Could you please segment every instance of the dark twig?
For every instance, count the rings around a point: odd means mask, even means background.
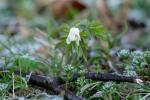
[[[88,72],[84,74],[85,78],[88,79],[99,81],[111,81],[120,82],[124,82],[137,83],[137,79],[140,79],[138,81],[143,78],[139,78],[130,76],[123,76],[115,74],[107,73],[100,73]],[[79,77],[83,75],[79,75],[78,73],[76,73],[72,75],[71,81],[74,80],[75,80]]]
[[[90,72],[85,74],[86,79],[90,79],[98,81],[110,81],[123,82],[129,82],[133,83],[137,81],[135,80],[138,78],[134,77],[120,76],[115,74],[105,73],[96,73]]]
[[[115,74],[107,73],[100,73],[88,72],[82,75],[81,75],[76,72],[74,72],[71,77],[71,80],[69,81],[73,81],[75,80],[79,77],[84,75],[86,79],[89,79],[99,81],[111,81],[122,82],[126,82],[137,83],[137,79],[141,79],[145,81],[145,80],[149,80],[148,77],[143,77],[145,78],[141,77],[137,78],[139,77],[125,76]],[[65,83],[63,79],[61,77],[57,77],[49,78],[45,76],[37,75],[32,74],[31,76],[44,77],[45,79],[45,80],[49,81],[47,80],[55,82],[55,85],[57,82],[57,85],[60,85]],[[18,70],[17,72],[16,70],[15,74],[19,74]],[[8,73],[4,71],[3,71],[3,73]],[[27,74],[22,75],[25,76],[29,74]],[[31,79],[33,78],[31,77],[30,77]]]
[[[49,89],[58,94],[63,93],[64,93],[64,94],[65,99],[72,100],[84,100],[80,97],[75,95],[70,91],[66,90],[62,87],[59,85],[64,82],[60,79],[62,78],[56,77],[51,79],[44,76],[38,75],[31,75],[30,79],[29,80],[29,84],[31,84],[43,87],[47,89]]]

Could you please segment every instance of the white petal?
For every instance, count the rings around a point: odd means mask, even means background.
[[[143,81],[140,79],[135,79],[136,83],[141,84]]]
[[[73,41],[75,41],[78,46],[79,44],[80,38],[79,29],[74,27],[72,27],[69,32],[69,34],[66,40],[66,43],[69,44]]]
[[[71,42],[70,38],[67,38],[66,41],[67,44],[70,44]]]
[[[75,34],[71,33],[69,33],[68,37],[71,41],[75,41]]]
[[[78,33],[79,35],[79,29],[74,27],[72,29],[71,27],[68,37],[73,41],[75,41],[75,37]]]
[[[80,41],[80,35],[78,33],[77,38],[77,40]]]
[[[70,33],[75,34],[79,34],[79,29],[74,27],[73,27],[70,29]]]

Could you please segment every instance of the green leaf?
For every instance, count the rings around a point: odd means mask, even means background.
[[[62,37],[64,38],[61,38],[59,42],[55,45],[55,49],[62,47],[64,47],[66,44],[66,37]]]
[[[106,28],[105,30],[104,26],[97,22],[94,21],[90,23],[88,27],[89,31],[97,37],[100,38],[104,36],[104,34],[102,34],[106,32]]]
[[[89,24],[88,20],[86,19],[84,20],[83,20],[76,24],[76,26],[80,28],[82,30],[88,29],[87,28],[87,27]]]
[[[83,40],[82,41],[80,44],[81,45],[80,48],[80,53],[78,53],[82,56],[83,56],[85,62],[87,62],[87,47]]]
[[[81,38],[85,39],[89,38],[89,35],[86,33],[82,31],[81,33],[80,31],[80,34]]]
[[[44,63],[41,62],[41,61],[34,59],[30,56],[26,55],[22,56],[20,56],[15,60],[14,65],[15,66],[19,66],[23,72],[24,71],[31,70],[37,68],[44,67]]]
[[[68,26],[70,25],[64,24],[62,25],[61,25],[59,30],[60,30],[61,33],[64,33],[60,35],[63,36],[65,36],[63,35],[67,36],[69,32],[70,27]]]
[[[26,80],[22,77],[17,75],[16,77],[15,75],[15,84],[14,82],[15,86],[15,89],[19,89],[17,88],[23,89],[27,88],[27,84]]]

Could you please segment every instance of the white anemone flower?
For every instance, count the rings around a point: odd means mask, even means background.
[[[72,27],[70,30],[69,34],[66,40],[66,43],[69,44],[73,41],[75,41],[77,45],[78,46],[79,46],[80,36],[79,32],[80,34],[79,28]]]

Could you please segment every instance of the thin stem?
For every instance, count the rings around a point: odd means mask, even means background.
[[[12,77],[13,89],[13,98],[15,98],[14,85],[15,87],[14,78],[14,73],[12,73]]]

